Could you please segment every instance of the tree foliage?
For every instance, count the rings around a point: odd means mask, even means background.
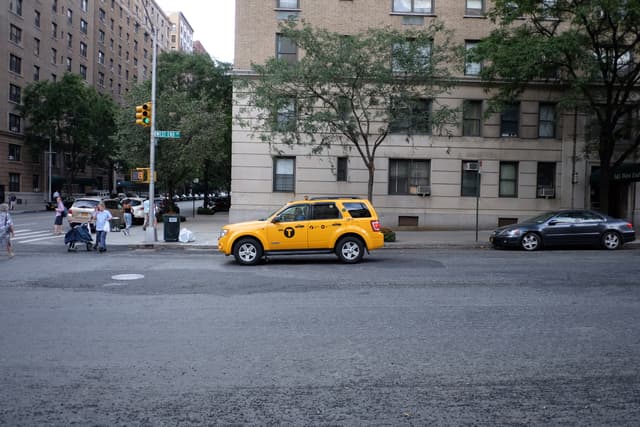
[[[182,134],[180,139],[157,139],[155,163],[159,183],[167,192],[172,192],[186,182],[191,182],[196,178],[212,188],[228,190],[230,185],[230,165],[231,81],[229,75],[230,65],[216,62],[205,55],[172,52],[158,55],[158,75],[155,112],[155,130],[178,130]],[[129,105],[123,108],[118,119],[119,125],[118,139],[122,158],[128,159],[125,169],[149,165],[149,129],[135,125],[135,105],[140,105],[150,100],[150,80],[133,88],[129,97]]]
[[[319,153],[333,146],[356,150],[369,172],[367,195],[372,200],[376,153],[392,130],[394,119],[402,118],[407,124],[426,119],[432,129],[443,129],[443,125],[450,121],[455,112],[445,106],[437,104],[437,96],[447,91],[451,85],[449,64],[453,63],[455,51],[442,24],[434,22],[422,31],[399,31],[387,28],[371,30],[358,34],[347,36],[314,27],[307,23],[290,20],[281,24],[279,32],[298,47],[302,53],[296,62],[280,58],[271,58],[264,64],[252,64],[256,76],[244,79],[238,85],[245,88],[249,105],[257,107],[257,118],[239,118],[241,125],[250,128],[277,152],[279,144],[308,146],[311,154]],[[432,100],[430,117],[410,117],[416,110],[410,106],[418,99]],[[408,126],[404,131],[409,134],[413,131]]]
[[[20,111],[26,120],[25,137],[26,144],[35,152],[47,150],[50,141],[54,152],[67,155],[64,162],[64,173],[68,192],[71,192],[70,186],[78,172],[89,166],[108,167],[108,160],[116,149],[111,137],[115,132],[115,124],[114,117],[116,108],[111,98],[99,93],[92,87],[85,84],[79,75],[66,73],[60,81],[38,81],[25,88]]]
[[[592,118],[591,134],[600,162],[600,207],[606,213],[609,209],[609,189],[612,173],[640,147],[640,127],[638,121],[638,111],[640,104],[640,0],[559,0],[552,2],[528,0],[496,0],[491,15],[500,25],[478,47],[472,54],[472,61],[484,61],[483,77],[490,83],[501,82],[501,90],[495,100],[502,101],[515,98],[532,82],[548,81],[564,89],[560,106],[566,109],[575,109]]]

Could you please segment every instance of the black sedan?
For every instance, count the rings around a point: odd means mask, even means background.
[[[606,249],[612,250],[617,249],[625,243],[635,240],[635,232],[632,224],[625,220],[615,218],[592,211],[586,210],[563,210],[548,212],[515,224],[501,227],[492,232],[489,239],[494,248],[503,247],[520,247],[528,251],[534,251],[544,246],[565,245],[599,245]]]

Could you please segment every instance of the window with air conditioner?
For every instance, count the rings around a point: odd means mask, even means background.
[[[417,195],[420,189],[423,196],[428,188],[430,194],[430,160],[404,159],[389,159],[389,182],[388,195],[401,195],[412,194]]]
[[[461,197],[475,197],[479,195],[480,182],[479,163],[476,159],[472,161],[462,161],[461,193]]]
[[[505,105],[503,110],[501,113],[501,124],[500,131],[502,137],[517,137],[519,134],[519,113],[520,109],[519,103]]]
[[[556,167],[556,163],[552,162],[537,162],[536,194],[536,198],[555,198],[555,185]]]

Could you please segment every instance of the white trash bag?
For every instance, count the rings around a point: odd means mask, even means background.
[[[195,241],[195,237],[193,233],[193,232],[186,228],[182,228],[180,231],[179,236],[179,242],[184,243],[191,242]]]

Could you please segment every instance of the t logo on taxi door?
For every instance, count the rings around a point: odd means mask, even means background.
[[[295,231],[292,227],[288,227],[284,229],[284,233],[285,237],[290,238],[291,238],[295,235]]]

